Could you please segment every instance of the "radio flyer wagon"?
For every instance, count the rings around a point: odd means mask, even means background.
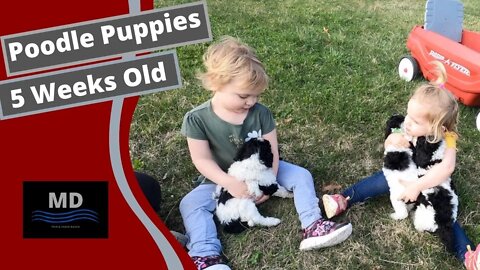
[[[444,64],[447,74],[447,80],[445,84],[445,88],[452,92],[462,103],[468,106],[480,106],[480,33],[464,30],[462,34],[462,41],[459,43],[434,32],[426,30],[421,26],[415,26],[410,33],[407,42],[407,47],[410,51],[411,55],[405,56],[400,60],[398,69],[400,77],[410,82],[421,73],[427,80],[434,81],[437,77],[434,71],[436,66],[431,61],[438,60]]]
[[[462,103],[468,106],[480,107],[480,33],[463,29],[463,4],[457,0],[428,0],[426,3],[425,22],[424,26],[414,26],[409,35],[407,41],[407,47],[410,51],[412,55],[407,55],[402,57],[399,63],[398,70],[399,76],[406,81],[410,81],[417,77],[421,73],[427,80],[432,81],[436,80],[437,76],[434,71],[436,67],[432,62],[436,60],[441,62],[445,67],[447,75],[447,80],[445,84],[445,88],[453,93],[458,99]],[[480,131],[480,112],[477,116],[477,127]]]

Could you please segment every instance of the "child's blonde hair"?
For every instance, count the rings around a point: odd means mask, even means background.
[[[253,49],[239,40],[229,36],[223,36],[218,43],[211,45],[203,56],[203,60],[206,71],[197,75],[206,89],[213,91],[217,91],[223,86],[230,82],[234,78],[239,78],[243,83],[244,89],[259,90],[263,91],[268,85],[268,78],[263,65],[258,59]]]
[[[435,61],[433,63],[437,67],[436,69],[438,77],[436,81],[421,86],[416,89],[411,98],[423,102],[430,104],[430,111],[427,112],[427,117],[431,125],[431,135],[427,137],[427,141],[434,144],[444,138],[444,131],[451,131],[457,133],[458,115],[459,108],[458,103],[454,95],[444,87],[447,77],[445,68],[442,63]]]

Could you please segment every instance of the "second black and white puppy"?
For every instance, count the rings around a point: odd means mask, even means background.
[[[390,188],[392,204],[395,209],[395,213],[391,216],[396,219],[406,218],[404,210],[397,211],[395,204],[399,205],[404,203],[398,201],[398,197],[405,188],[398,183],[390,186],[392,182],[398,181],[398,179],[415,181],[426,174],[434,165],[440,163],[443,158],[446,145],[444,139],[436,143],[431,143],[427,141],[426,137],[418,137],[414,148],[412,142],[409,149],[397,149],[393,151],[385,150],[384,165],[383,170]],[[437,233],[448,250],[452,250],[453,236],[453,223],[456,221],[458,208],[458,197],[455,192],[452,180],[449,178],[439,185],[422,191],[421,192],[414,203],[412,208],[414,225],[417,231],[425,231]],[[390,133],[393,128],[400,128],[404,121],[404,116],[396,115],[389,119],[387,123],[386,138]],[[413,174],[413,168],[416,168],[416,175]],[[396,197],[391,194],[396,193]]]
[[[254,197],[258,197],[263,194],[268,195],[272,195],[285,198],[290,198],[294,195],[276,182],[276,177],[272,170],[273,156],[269,141],[262,138],[252,138],[241,146],[234,160],[235,162],[229,167],[228,174],[233,175],[237,180],[246,182],[249,193]],[[216,216],[223,226],[225,231],[229,233],[240,233],[248,227],[252,227],[256,225],[265,226],[277,226],[282,220],[272,217],[265,217],[260,214],[253,199],[248,198],[242,199],[233,197],[228,191],[218,185],[215,195],[217,201]]]

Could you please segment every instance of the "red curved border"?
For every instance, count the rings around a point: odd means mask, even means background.
[[[109,127],[112,102],[94,104],[0,121],[0,194],[0,211],[2,218],[0,224],[0,235],[4,248],[0,256],[0,269],[45,269],[52,266],[73,269],[148,269],[166,269],[165,261],[154,240],[127,204],[116,183],[112,170],[109,149]],[[23,239],[23,181],[108,181],[109,210],[108,238],[98,239]],[[119,15],[129,13],[128,0],[86,0],[79,2],[59,0],[48,1],[7,1],[2,4],[0,30],[1,36]],[[123,167],[128,182],[137,200],[148,216],[173,246],[186,269],[195,269],[189,257],[174,239],[144,197],[133,174],[128,147],[130,124],[139,97],[124,99],[120,131],[120,148]],[[141,1],[141,10],[153,9],[153,1]],[[0,66],[0,80],[7,79],[2,53],[2,62]]]

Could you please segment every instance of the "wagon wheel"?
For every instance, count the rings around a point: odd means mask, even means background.
[[[417,60],[413,57],[408,55],[409,56],[403,56],[400,61],[399,63],[398,70],[399,76],[404,80],[409,82],[416,78],[419,74],[420,72]]]

